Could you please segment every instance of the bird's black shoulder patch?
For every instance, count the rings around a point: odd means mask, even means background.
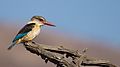
[[[32,30],[32,29],[35,25],[35,23],[29,23],[31,24],[26,24],[19,32],[18,34],[26,33]]]

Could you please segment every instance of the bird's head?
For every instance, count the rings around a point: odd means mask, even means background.
[[[47,21],[44,17],[40,16],[33,16],[31,19],[31,21],[38,21],[40,25],[44,25],[53,26],[55,27],[56,26],[52,24]]]

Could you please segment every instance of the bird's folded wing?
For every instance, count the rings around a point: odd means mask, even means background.
[[[27,33],[31,31],[35,25],[35,23],[29,23],[31,24],[26,24],[19,32],[16,36],[13,41],[14,42],[19,39],[25,36],[26,34],[27,36]]]

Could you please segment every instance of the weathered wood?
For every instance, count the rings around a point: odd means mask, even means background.
[[[26,42],[28,43],[24,43],[25,48],[29,51],[34,54],[37,54],[38,56],[40,55],[43,60],[45,60],[46,63],[49,61],[57,65],[55,66],[58,67],[74,67],[89,66],[93,66],[108,67],[117,67],[114,65],[109,63],[108,61],[102,60],[91,59],[87,57],[85,53],[86,53],[87,49],[84,49],[80,54],[78,50],[73,50],[65,48],[62,46],[58,47],[45,45],[44,44],[40,44],[33,42]]]

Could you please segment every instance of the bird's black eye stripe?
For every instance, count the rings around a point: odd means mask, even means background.
[[[41,21],[45,21],[43,19],[39,19]]]

